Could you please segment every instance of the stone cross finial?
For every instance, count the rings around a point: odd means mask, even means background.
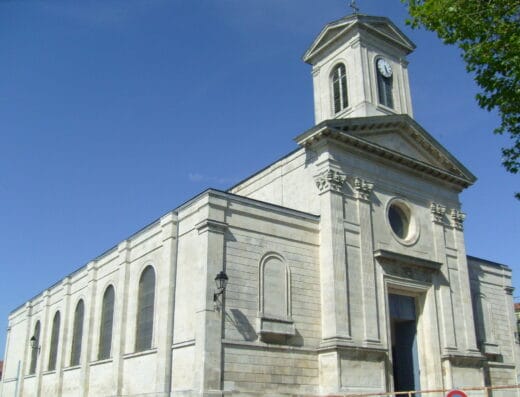
[[[349,6],[353,9],[354,13],[354,14],[358,14],[359,12],[359,8],[356,3],[356,0],[351,0]]]

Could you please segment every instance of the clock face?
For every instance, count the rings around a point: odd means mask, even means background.
[[[387,60],[383,58],[379,58],[377,62],[377,67],[382,76],[388,78],[392,76],[392,70],[391,66]]]

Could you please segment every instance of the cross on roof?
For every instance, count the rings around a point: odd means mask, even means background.
[[[359,8],[356,3],[356,0],[350,0],[350,5],[349,5],[353,10],[355,15],[356,14],[359,12]]]

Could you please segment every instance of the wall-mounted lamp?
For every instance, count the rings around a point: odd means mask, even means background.
[[[217,291],[214,294],[213,300],[216,304],[218,297],[224,293],[229,279],[226,273],[222,270],[217,274],[215,278],[215,282],[217,287]]]
[[[37,338],[33,335],[30,339],[30,347],[33,349],[38,349],[38,354],[39,352],[41,348],[42,347],[38,346],[38,342]]]

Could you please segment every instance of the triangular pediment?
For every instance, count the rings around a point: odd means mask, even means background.
[[[466,187],[472,184],[477,178],[468,170],[450,153],[415,121],[406,115],[393,115],[389,116],[380,116],[356,118],[327,120],[294,139],[302,146],[310,146],[324,138],[331,139],[340,143],[355,147],[388,160],[454,183]]]
[[[303,56],[304,61],[312,64],[314,59],[323,51],[351,31],[357,28],[362,29],[393,43],[395,45],[400,47],[407,53],[412,52],[415,48],[415,44],[395,25],[387,18],[370,16],[358,14],[354,14],[326,25]]]
[[[402,154],[406,156],[431,165],[436,167],[445,168],[446,164],[443,164],[441,160],[428,151],[428,147],[425,147],[416,140],[401,130],[397,129],[388,131],[364,134],[354,134],[360,137],[378,145]]]

